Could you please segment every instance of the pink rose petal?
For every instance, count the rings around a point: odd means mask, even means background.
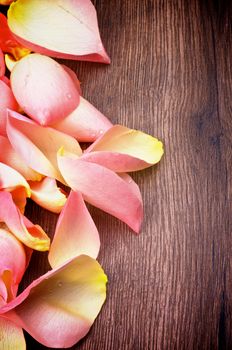
[[[68,116],[61,121],[53,125],[54,128],[61,131],[66,133],[74,137],[81,142],[92,142],[96,140],[100,136],[112,127],[112,123],[100,112],[92,105],[82,97],[80,99],[80,103],[76,109]]]
[[[33,119],[43,126],[57,122],[70,114],[79,104],[79,93],[74,82],[61,65],[49,57],[37,54],[30,54],[18,61],[11,73],[11,82],[12,90],[17,101],[24,111]]]
[[[62,209],[66,202],[66,195],[64,191],[57,186],[56,180],[48,177],[44,177],[40,182],[37,181],[33,182],[29,182],[31,193],[31,199],[39,205],[44,208],[52,212],[56,213],[60,213]]]
[[[58,166],[67,184],[75,191],[80,191],[83,195],[86,201],[95,206],[116,217],[129,225],[134,231],[138,233],[141,225],[143,215],[142,202],[131,187],[129,183],[112,171],[97,164],[86,162],[74,156],[70,156],[63,154],[61,150],[58,155]]]
[[[140,131],[130,129],[120,125],[115,125],[99,138],[87,149],[82,157],[83,160],[95,163],[106,167],[116,172],[128,172],[140,170],[151,166],[159,162],[163,154],[163,144],[157,139]]]
[[[51,266],[54,268],[61,265],[72,258],[79,255],[85,254],[93,258],[97,258],[100,247],[100,241],[98,231],[86,207],[81,194],[73,191],[71,191],[67,201],[60,215],[58,220],[54,237],[50,249],[48,258]]]
[[[13,201],[12,197],[10,193],[4,191],[0,191],[0,200],[1,204],[0,209],[0,222],[6,223],[6,225],[12,233],[16,237],[27,246],[31,248],[36,250],[45,251],[49,249],[50,241],[48,237],[41,227],[33,224],[21,214],[19,210],[15,205]]]
[[[106,286],[107,278],[97,261],[87,256],[83,255],[75,258],[59,268],[50,271],[35,281],[27,288],[13,301],[0,309],[1,316],[11,320],[22,327],[38,341],[47,347],[60,348],[67,348],[73,345],[87,334],[95,319],[100,311],[106,296]]]
[[[43,127],[16,112],[9,111],[8,116],[7,132],[9,140],[16,151],[23,159],[28,166],[39,173],[46,176],[58,179],[59,181],[64,182],[57,166],[57,152],[63,145],[68,152],[81,156],[82,151],[77,141],[70,136],[49,127]]]
[[[22,278],[26,268],[26,256],[23,245],[8,231],[4,229],[0,228],[0,245],[1,249],[0,260],[0,278],[4,283],[6,287],[7,293],[5,302],[7,303],[11,300],[16,297],[18,286]]]
[[[2,51],[0,47],[0,77],[4,76],[5,74],[5,67],[4,56]]]
[[[8,14],[8,23],[11,30],[19,41],[25,46],[36,52],[55,57],[80,60],[91,60],[109,64],[110,60],[102,44],[98,28],[97,16],[94,6],[90,0],[55,0],[51,1],[41,0],[19,0],[11,5]]]
[[[28,167],[21,157],[14,149],[10,143],[7,137],[1,136],[0,134],[0,149],[4,150],[4,152],[0,152],[0,162],[1,162],[8,165],[16,170],[27,180],[37,181],[41,180],[41,175],[30,168]]]

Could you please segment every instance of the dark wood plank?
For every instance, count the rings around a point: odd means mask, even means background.
[[[231,196],[231,91],[232,78],[230,60],[232,52],[231,48],[230,5],[226,1],[142,0],[96,0],[102,37],[112,60],[111,66],[70,62],[70,67],[75,68],[83,84],[84,95],[116,123],[121,123],[156,135],[165,142],[166,155],[158,166],[134,175],[142,190],[145,209],[145,217],[141,235],[137,237],[123,224],[95,209],[90,209],[101,234],[102,247],[99,259],[109,276],[108,299],[101,313],[88,336],[72,349],[86,350],[209,349],[232,349],[232,339],[231,224],[231,208],[228,203]],[[28,209],[29,216],[40,223],[52,234],[55,226],[56,217],[32,205]],[[47,269],[46,255],[35,254],[24,285]],[[44,348],[28,337],[29,349]]]

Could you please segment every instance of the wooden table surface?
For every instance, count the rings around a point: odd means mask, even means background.
[[[232,87],[232,45],[231,14],[232,6],[230,1],[184,0],[96,0],[95,4],[97,8],[102,38],[112,59],[111,66],[67,61],[68,65],[76,70],[81,81],[84,95],[88,99],[115,123],[121,123],[129,127],[139,129],[159,137],[165,143],[165,156],[159,165],[133,175],[140,186],[144,200],[145,216],[141,234],[137,237],[125,225],[99,210],[90,208],[100,232],[102,245],[99,259],[109,277],[107,302],[89,334],[73,350],[115,350],[232,349],[232,282],[231,189]],[[27,211],[30,218],[39,223],[52,235],[57,217],[30,204]],[[24,285],[48,269],[46,254],[34,253],[32,265],[27,272]],[[28,349],[46,349],[27,335]]]

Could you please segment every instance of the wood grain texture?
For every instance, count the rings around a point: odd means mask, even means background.
[[[73,348],[77,350],[117,350],[232,349],[232,288],[231,185],[232,175],[231,168],[232,111],[231,96],[232,75],[231,60],[232,54],[231,5],[229,1],[142,0],[96,0],[96,4],[101,32],[106,48],[112,59],[111,66],[86,63],[66,62],[78,72],[85,96],[115,123],[120,123],[152,134],[164,140],[166,153],[160,165],[134,175],[142,191],[145,209],[145,216],[141,234],[137,237],[122,223],[96,209],[90,208],[99,229],[102,245],[99,259],[109,277],[107,302],[87,337]],[[30,204],[27,211],[30,218],[39,223],[52,235],[57,217]],[[24,281],[24,286],[48,268],[46,254],[35,253]],[[27,336],[28,349],[46,349]]]

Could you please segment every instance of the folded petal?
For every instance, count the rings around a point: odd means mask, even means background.
[[[106,286],[107,278],[98,262],[88,256],[82,255],[70,261],[58,269],[52,270],[35,281],[20,295],[12,302],[0,310],[1,313],[11,311],[2,315],[15,321],[29,333],[38,341],[47,347],[60,348],[70,347],[86,335],[98,314],[106,298]]]
[[[1,334],[0,341],[0,349],[7,350],[11,350],[15,349],[20,350],[26,350],[26,344],[22,328],[17,326],[12,322],[4,318],[0,318],[0,336]]]
[[[62,209],[66,202],[66,195],[64,191],[60,188],[58,187],[55,179],[47,177],[46,177],[39,182],[38,181],[34,182],[29,182],[31,191],[31,199],[37,203],[37,204],[46,209],[52,212],[56,213],[60,213]]]
[[[0,162],[1,162],[8,165],[16,170],[27,180],[37,181],[41,180],[42,176],[38,173],[33,170],[33,169],[29,168],[21,157],[14,149],[10,143],[7,137],[1,136],[0,134],[0,149],[5,151],[4,152],[0,152]]]
[[[0,278],[4,283],[6,287],[7,293],[7,298],[4,302],[8,302],[16,297],[18,286],[22,278],[26,268],[26,256],[24,248],[22,244],[17,239],[17,238],[8,231],[4,229],[0,228],[0,244],[1,248],[0,261]]]
[[[72,112],[79,105],[79,93],[74,82],[66,71],[54,60],[46,56],[35,54],[30,54],[18,61],[11,73],[11,84],[14,95],[19,104],[30,117],[42,125],[46,125],[54,123],[61,120]]]
[[[100,245],[100,241],[98,231],[87,209],[81,194],[77,192],[71,191],[67,201],[59,217],[56,228],[54,237],[50,249],[48,258],[50,265],[54,268],[63,264],[72,258],[84,254],[94,258],[98,256]]]
[[[10,191],[11,191],[17,188],[21,187],[25,188],[26,191],[28,196],[30,196],[30,189],[29,185],[23,176],[14,169],[9,166],[5,164],[0,162],[0,190],[4,189]]]
[[[100,136],[112,127],[112,123],[100,112],[92,105],[86,100],[82,97],[80,97],[80,103],[76,109],[68,116],[61,121],[53,125],[54,128],[61,131],[66,133],[74,137],[81,142],[92,142],[96,140]]]
[[[16,64],[17,63],[17,59],[16,61],[13,56],[9,54],[5,54],[5,62],[7,69],[11,72]]]
[[[84,161],[74,156],[65,155],[61,149],[58,155],[58,165],[62,175],[69,186],[75,191],[80,191],[86,201],[95,206],[116,217],[129,225],[135,232],[139,232],[143,215],[142,202],[132,188],[129,183],[112,171],[97,164]]]
[[[111,62],[102,44],[99,32],[96,12],[94,7],[90,0],[55,0],[51,1],[43,0],[19,0],[11,5],[8,14],[8,23],[11,30],[22,44],[34,51],[55,57],[62,58],[89,60],[105,63]]]
[[[19,210],[14,203],[10,192],[0,191],[0,204],[1,202],[0,211],[0,222],[5,223],[8,228],[12,233],[15,237],[27,246],[33,249],[41,251],[45,251],[49,249],[50,239],[39,225],[35,225],[32,223],[21,214]]]
[[[4,76],[5,72],[5,67],[4,56],[2,51],[0,47],[0,77]]]
[[[30,197],[31,193],[29,185],[22,175],[12,168],[5,164],[0,162],[0,190],[5,190],[11,192],[12,197],[16,205],[20,210],[23,214],[26,204],[26,197]]]
[[[161,141],[151,136],[140,131],[132,130],[120,125],[115,125],[103,135],[94,142],[86,151],[82,158],[87,161],[99,164],[108,168],[116,172],[128,172],[140,170],[148,167],[159,162],[163,154],[163,145]]]
[[[63,146],[69,152],[77,155],[81,155],[82,151],[77,141],[70,136],[49,127],[43,127],[15,112],[9,111],[8,115],[7,134],[12,145],[17,152],[23,159],[28,166],[39,173],[49,177],[55,178],[64,183],[64,181],[57,167],[57,151]]]
[[[15,99],[11,89],[4,81],[0,80],[0,135],[6,135],[6,126],[7,110],[8,108],[17,111],[19,106],[18,105]]]
[[[16,60],[20,59],[21,58],[30,53],[30,50],[21,45],[16,39],[14,35],[11,32],[8,26],[7,22],[7,18],[1,13],[0,14],[0,48],[1,48],[3,52],[7,52],[13,55]]]

